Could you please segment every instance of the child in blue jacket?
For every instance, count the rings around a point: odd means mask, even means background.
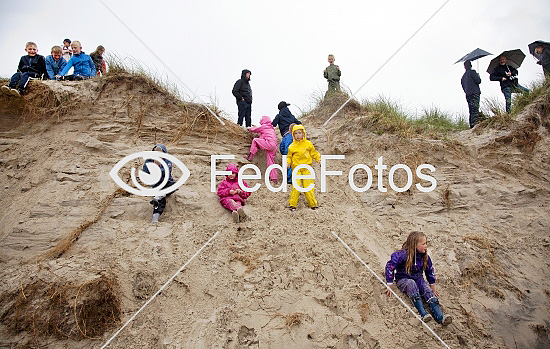
[[[51,55],[46,57],[46,69],[49,80],[54,80],[56,75],[58,75],[63,69],[67,63],[65,59],[62,56],[62,48],[59,46],[53,46],[51,50]]]
[[[407,294],[418,311],[424,322],[430,321],[433,317],[425,310],[422,298],[426,301],[437,323],[444,325],[449,325],[452,321],[451,315],[443,315],[438,299],[439,295],[435,287],[435,283],[436,279],[431,259],[427,253],[427,238],[425,234],[421,232],[411,232],[407,238],[401,249],[393,253],[390,260],[386,263],[385,274],[386,280],[388,287],[392,287],[395,278],[398,289]],[[422,275],[425,273],[428,283],[427,284]],[[391,296],[391,291],[387,288],[386,293]]]
[[[297,124],[293,123],[291,123],[286,133],[284,134],[280,144],[279,150],[280,150],[281,155],[288,155],[288,149],[290,145],[293,141],[292,131],[293,127]],[[292,167],[288,165],[287,172],[287,182],[288,184],[292,184]]]
[[[96,75],[96,71],[95,66],[90,56],[81,51],[82,47],[80,42],[75,40],[76,41],[72,41],[71,46],[73,51],[73,55],[61,72],[57,78],[63,77],[67,80],[80,80],[92,78]],[[65,77],[65,74],[69,71],[71,67],[74,67],[74,71],[73,75]]]

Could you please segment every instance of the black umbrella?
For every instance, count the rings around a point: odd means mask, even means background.
[[[476,48],[476,49],[462,57],[456,62],[454,64],[461,62],[468,61],[473,61],[485,56],[489,55],[493,55],[492,54],[479,48]]]
[[[550,42],[546,42],[539,40],[528,45],[529,50],[530,54],[534,56],[535,54],[535,48],[539,46],[543,46],[546,49],[550,47]]]
[[[516,69],[520,67],[526,55],[519,49],[505,51],[496,57],[497,58],[492,59],[487,70],[488,74],[492,74],[493,70],[500,64],[500,57],[504,55],[507,59],[507,65],[511,66]]]

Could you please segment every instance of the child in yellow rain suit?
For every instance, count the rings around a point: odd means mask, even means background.
[[[288,149],[287,164],[292,167],[293,171],[299,165],[312,165],[313,160],[320,162],[320,152],[316,151],[311,141],[307,140],[304,125],[295,125],[292,130],[293,140]],[[290,195],[289,205],[291,211],[295,211],[299,199],[300,193],[293,185],[292,191]],[[314,210],[318,208],[318,204],[314,194],[314,190],[313,188],[305,193],[306,199],[310,208]],[[314,183],[314,180],[297,179],[296,184],[303,188],[307,188],[309,185]],[[310,175],[309,170],[305,168],[301,168],[295,173],[298,175]]]

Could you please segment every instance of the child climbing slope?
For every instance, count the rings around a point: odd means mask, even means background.
[[[260,126],[248,128],[250,132],[259,133],[261,137],[252,139],[252,142],[247,160],[251,161],[260,148],[266,150],[266,161],[268,167],[273,164],[276,156],[277,140],[275,130],[269,117],[270,116],[263,116],[260,121]],[[278,181],[278,170],[272,170],[269,174],[270,180],[275,183]]]
[[[389,287],[393,287],[393,282],[395,278],[398,289],[407,294],[418,311],[424,322],[430,321],[433,317],[425,310],[422,298],[426,301],[437,323],[444,325],[449,325],[452,321],[451,315],[443,315],[438,299],[439,295],[435,287],[436,280],[434,270],[431,259],[427,252],[427,238],[425,234],[421,232],[411,232],[407,238],[401,249],[393,253],[390,260],[386,263],[385,273],[386,281]],[[422,278],[425,272],[428,283]],[[391,291],[387,288],[386,293],[391,296]]]

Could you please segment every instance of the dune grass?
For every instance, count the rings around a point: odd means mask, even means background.
[[[527,106],[533,102],[542,95],[546,95],[550,93],[550,77],[546,76],[538,80],[533,81],[528,87],[530,91],[528,92],[516,94],[513,99],[512,104],[511,112],[512,116],[515,116],[522,112],[525,108]]]
[[[481,105],[481,116],[482,120],[479,124],[483,127],[492,127],[499,128],[509,126],[522,111],[541,96],[550,94],[550,78],[546,77],[533,81],[527,87],[531,90],[528,92],[513,94],[511,109],[511,114],[506,113],[505,106],[505,101],[502,95],[484,98]]]
[[[165,93],[173,97],[178,100],[191,99],[186,95],[182,95],[176,83],[168,79],[168,77],[154,72],[135,59],[130,57],[123,58],[115,54],[108,53],[105,58],[108,63],[108,71],[105,75],[105,77],[111,77],[119,75],[131,75],[141,77],[150,85],[155,87],[160,91]]]
[[[397,102],[388,97],[381,95],[372,100],[363,101],[362,108],[366,113],[365,122],[364,127],[373,127],[377,130],[373,132],[380,134],[385,132],[396,133],[402,136],[411,136],[423,134],[429,134],[434,135],[438,133],[445,133],[453,131],[463,130],[469,128],[468,123],[462,118],[455,118],[449,113],[436,106],[425,107],[419,115],[414,115],[408,111]]]

